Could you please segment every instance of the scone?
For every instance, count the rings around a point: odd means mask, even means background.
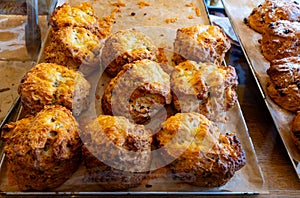
[[[273,22],[268,25],[266,32],[263,33],[261,41],[260,41],[262,53],[267,60],[270,61],[277,59],[285,58],[287,57],[294,56],[298,56],[300,52],[299,42],[300,36],[300,23],[298,22],[292,22],[285,20],[281,20],[279,21]]]
[[[144,58],[143,60],[137,61],[125,65],[122,71],[114,78],[109,83],[104,92],[101,102],[103,113],[109,115],[118,115],[123,116],[137,123],[144,123],[152,117],[167,104],[170,104],[172,99],[170,85],[170,78],[168,74],[164,72],[158,63]]]
[[[271,99],[280,106],[285,109],[294,112],[300,111],[300,57],[296,57],[290,57],[277,60],[273,60],[270,64],[270,66],[267,71],[269,78],[267,85],[267,92]]]
[[[84,143],[83,150],[83,160],[88,174],[84,176],[87,181],[94,181],[106,190],[112,191],[115,190],[123,190],[140,185],[149,173],[151,162],[151,150],[152,136],[150,131],[146,130],[143,125],[134,124],[124,117],[116,116],[101,115],[93,120],[84,128],[82,138]]]
[[[246,164],[246,155],[237,136],[233,133],[222,133],[215,123],[207,119],[204,115],[196,113],[177,113],[176,115],[169,118],[162,124],[162,129],[156,135],[156,139],[159,145],[159,148],[163,149],[162,153],[164,157],[174,158],[174,161],[169,165],[174,174],[184,182],[203,187],[216,187],[224,185],[232,178],[234,174]]]
[[[91,4],[90,4],[86,2],[81,3],[81,5],[77,6],[72,6],[67,2],[66,2],[62,5],[57,7],[53,12],[49,20],[49,23],[54,31],[57,31],[62,28],[70,26],[73,27],[81,27],[91,31],[93,34],[97,35],[100,39],[104,37],[99,26],[98,18],[95,13],[95,11]]]
[[[300,149],[300,113],[299,111],[293,119],[291,123],[291,136],[295,144],[299,151]]]
[[[67,27],[61,28],[57,31],[52,30],[49,44],[45,49],[45,61],[49,63],[54,63],[62,65],[74,70],[80,70],[83,74],[88,75],[98,68],[100,63],[100,57],[99,57],[101,45],[99,38],[95,35],[89,30],[81,27],[73,27],[69,26]]]
[[[69,69],[63,66],[55,64],[47,63],[40,63],[31,68],[24,76],[21,81],[18,88],[18,92],[20,96],[22,105],[26,113],[34,114],[38,112],[43,109],[45,105],[51,105],[56,104],[64,106],[71,110],[74,116],[78,116],[83,110],[87,109],[89,102],[89,94],[91,87],[90,83],[84,78],[82,74]]]
[[[4,126],[2,130],[2,139],[5,144],[4,150],[8,165],[8,170],[13,178],[11,178],[17,185],[21,191],[32,190],[36,190],[40,191],[54,188],[59,186],[69,179],[76,170],[81,162],[81,149],[82,143],[79,136],[79,126],[69,110],[64,107],[56,105],[51,106],[47,106],[34,117],[30,116],[22,119],[16,122],[12,122]]]
[[[188,27],[180,28],[177,30],[176,37],[174,43],[174,54],[173,61],[177,64],[186,60],[192,60],[198,62],[211,62],[219,64],[222,62],[226,52],[231,48],[231,44],[229,39],[222,29],[217,26],[211,25],[206,25],[201,24]]]
[[[143,59],[156,60],[157,48],[154,44],[152,40],[146,35],[144,33],[134,29],[128,29],[126,30],[121,30],[113,34],[106,39],[104,46],[102,50],[101,61],[102,59],[102,65],[105,69],[105,70],[110,76],[115,77],[121,70],[125,64],[134,62],[134,61]]]
[[[204,115],[214,121],[218,121],[222,122],[226,121],[226,113],[228,109],[236,104],[237,100],[237,95],[236,91],[238,83],[238,78],[234,67],[219,65],[212,63],[197,63],[193,61],[185,61],[176,66],[175,67],[171,75],[171,87],[173,95],[173,104],[176,110],[180,112],[198,112]]]
[[[265,1],[261,3],[261,4],[254,8],[246,20],[246,24],[247,24],[253,29],[260,33],[267,31],[267,27],[271,22],[275,22],[278,20],[300,21],[300,1],[298,0],[293,1],[291,0],[265,0]]]

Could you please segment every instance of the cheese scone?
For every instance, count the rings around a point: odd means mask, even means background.
[[[102,50],[101,61],[102,59],[102,65],[105,69],[105,70],[110,76],[115,77],[121,70],[125,64],[134,62],[134,61],[143,59],[156,60],[157,48],[154,44],[152,40],[146,35],[144,33],[134,29],[128,29],[126,30],[121,30],[113,34],[106,39],[104,46]]]
[[[192,60],[198,62],[212,62],[218,64],[222,62],[226,52],[230,49],[231,45],[230,41],[226,34],[220,27],[212,25],[206,25],[201,24],[192,26],[188,27],[180,28],[177,31],[175,40],[174,45],[174,54],[173,61],[177,64],[186,60]]]
[[[275,22],[279,20],[283,20],[296,21],[300,22],[300,1],[298,0],[293,1],[291,0],[266,0],[260,4],[256,7],[254,8],[248,17],[245,22],[253,29],[260,33],[267,31],[267,27],[271,22]]]
[[[82,140],[84,141],[83,152],[83,160],[88,173],[85,177],[90,180],[94,181],[106,190],[123,190],[140,185],[141,183],[149,173],[151,162],[151,150],[152,136],[151,132],[145,129],[143,125],[134,124],[124,117],[118,116],[100,115],[85,126],[83,133]]]
[[[150,119],[163,108],[165,104],[170,104],[172,99],[170,85],[170,78],[168,74],[164,72],[158,63],[147,59],[142,60],[132,63],[126,64],[116,77],[111,80],[104,92],[101,103],[104,114],[113,115],[118,115],[123,116],[137,123],[143,123]]]
[[[71,70],[63,66],[55,64],[49,63],[40,63],[31,68],[24,76],[21,80],[18,88],[18,92],[20,96],[22,105],[24,109],[27,113],[35,114],[41,110],[47,105],[52,105],[56,104],[64,106],[71,110],[74,116],[78,116],[83,110],[87,109],[90,100],[89,97],[91,86],[89,82],[85,79],[81,73]]]
[[[81,162],[81,149],[82,143],[79,136],[79,126],[72,114],[69,110],[64,107],[57,105],[47,106],[41,111],[34,116],[29,116],[20,120],[6,124],[2,130],[2,139],[5,143],[4,151],[6,159],[8,163],[8,170],[10,175],[21,191],[34,190],[42,191],[55,188],[66,182],[77,169]]]
[[[185,61],[176,66],[171,74],[171,87],[173,95],[173,104],[176,110],[180,112],[198,112],[204,115],[214,121],[218,121],[222,122],[226,121],[226,113],[228,109],[236,104],[237,100],[237,95],[236,91],[238,83],[238,78],[234,67],[219,65],[212,63],[197,63],[193,61]]]
[[[207,119],[204,115],[192,112],[193,113],[179,113],[167,119],[162,125],[162,129],[157,133],[155,137],[158,143],[159,148],[163,149],[162,153],[165,159],[167,157],[174,160],[169,166],[175,175],[184,182],[203,187],[217,187],[225,184],[234,176],[235,172],[242,168],[246,163],[246,155],[237,136],[233,132],[223,134],[214,122]]]
[[[271,99],[280,106],[285,109],[294,112],[300,111],[300,59],[297,55],[297,57],[291,57],[275,60],[270,63],[270,67],[266,70],[269,77],[267,84],[267,92]]]

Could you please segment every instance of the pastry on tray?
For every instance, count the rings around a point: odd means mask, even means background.
[[[176,177],[187,183],[203,187],[217,187],[225,184],[234,176],[235,172],[242,168],[246,163],[246,156],[244,151],[238,138],[234,133],[230,132],[221,131],[214,122],[207,119],[204,115],[196,113],[177,113],[176,115],[169,118],[162,124],[162,129],[157,133],[155,137],[158,143],[159,147],[163,149],[162,154],[164,158],[174,159],[174,161],[169,165]]]
[[[150,37],[149,37],[142,32],[134,29],[129,29],[125,30],[121,30],[113,34],[109,37],[106,40],[103,48],[101,57],[102,65],[105,69],[105,70],[110,76],[115,77],[121,70],[125,64],[134,62],[134,61],[143,59],[156,60],[157,48],[154,44]]]
[[[300,57],[298,56],[296,57],[290,57],[277,60],[273,60],[270,64],[270,66],[267,71],[269,77],[269,81],[267,83],[267,92],[271,99],[280,106],[285,109],[294,112],[300,111]]]
[[[83,160],[87,173],[84,180],[93,182],[99,184],[103,189],[111,191],[118,190],[125,190],[129,188],[139,186],[148,175],[149,173],[151,162],[151,153],[152,135],[150,131],[146,130],[144,126],[131,123],[126,117],[118,116],[100,115],[86,125],[83,131],[82,140],[84,142],[83,151]]]
[[[62,28],[71,26],[72,27],[81,27],[87,29],[100,38],[104,38],[102,34],[101,35],[101,30],[99,26],[99,20],[95,13],[95,11],[91,4],[90,4],[86,2],[81,3],[81,5],[77,6],[72,6],[67,2],[66,2],[62,5],[57,7],[53,12],[49,20],[49,23],[54,31],[57,31]]]
[[[252,11],[246,20],[246,23],[253,29],[260,33],[263,33],[267,31],[269,23],[274,22],[278,20],[283,20],[296,21],[300,22],[300,1],[298,0],[292,1],[294,0],[266,0],[260,4],[252,10]]]
[[[67,27],[63,27],[56,31],[52,30],[50,40],[45,50],[45,61],[51,63],[56,63],[67,67],[74,70],[80,70],[83,74],[88,75],[90,74],[98,68],[100,63],[100,56],[99,58],[101,44],[99,38],[95,35],[89,30],[81,27],[75,27],[69,26]]]
[[[276,60],[274,59],[279,59],[292,56],[298,56],[300,52],[300,47],[299,43],[300,35],[300,22],[292,22],[285,20],[278,20],[280,21],[272,22],[267,26],[267,30],[262,34],[262,38],[260,42],[263,56],[269,61]]]
[[[102,109],[104,114],[113,115],[121,115],[137,123],[144,123],[152,117],[167,104],[170,104],[172,99],[170,85],[170,78],[168,74],[164,72],[158,63],[147,59],[143,59],[135,62],[126,64],[116,77],[111,80],[105,90],[101,102]]]
[[[291,124],[291,136],[293,140],[299,151],[300,151],[300,110],[295,116],[292,121]]]
[[[222,122],[226,121],[226,111],[236,104],[237,100],[237,95],[236,91],[238,83],[238,78],[234,67],[219,65],[212,63],[197,63],[193,61],[185,61],[176,66],[175,67],[171,75],[171,87],[173,95],[173,104],[176,110],[180,112],[198,112],[204,115],[214,121],[220,121]]]
[[[81,112],[87,108],[89,104],[89,95],[91,87],[90,83],[87,81],[81,73],[71,70],[61,65],[50,63],[40,63],[31,68],[24,76],[21,81],[18,88],[18,92],[20,96],[22,105],[26,113],[34,114],[38,112],[44,108],[44,106],[56,104],[64,106],[71,110],[74,116],[78,116]]]
[[[16,183],[21,191],[34,190],[40,191],[45,190],[52,189],[59,186],[69,179],[79,166],[81,162],[81,149],[82,143],[79,136],[79,126],[72,114],[69,110],[64,107],[57,105],[47,106],[34,116],[29,116],[20,120],[6,124],[2,130],[2,139],[5,144],[4,149],[8,167],[9,179]]]
[[[176,37],[174,43],[174,54],[173,61],[177,64],[186,60],[192,60],[198,62],[211,62],[219,64],[222,62],[226,52],[230,49],[231,45],[230,40],[225,33],[220,27],[212,25],[206,25],[201,24],[188,27],[180,28],[177,30]]]

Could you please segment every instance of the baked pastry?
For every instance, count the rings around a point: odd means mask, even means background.
[[[126,30],[121,30],[113,34],[106,39],[102,52],[101,58],[102,64],[106,71],[110,76],[115,77],[125,64],[134,62],[134,61],[143,59],[156,60],[157,48],[149,37],[142,32],[134,29],[128,29]]]
[[[116,116],[101,115],[90,122],[84,129],[82,139],[84,141],[83,154],[84,164],[86,167],[88,173],[85,177],[89,180],[96,181],[100,186],[106,190],[123,190],[140,185],[141,183],[149,173],[151,162],[151,150],[152,136],[150,131],[146,130],[143,125],[134,124],[124,117]]]
[[[238,83],[238,78],[234,67],[230,66],[217,65],[213,63],[197,63],[193,61],[185,61],[176,66],[175,67],[171,75],[171,87],[173,95],[173,104],[176,110],[180,112],[198,112],[204,115],[214,121],[220,121],[222,122],[226,120],[226,111],[231,107],[235,105],[237,101],[237,95],[236,91]]]
[[[45,105],[49,105],[58,104],[66,107],[71,110],[74,116],[78,116],[83,110],[87,109],[89,102],[89,94],[91,87],[90,83],[84,78],[82,74],[69,69],[63,66],[55,64],[49,63],[40,63],[31,68],[24,76],[21,81],[18,88],[18,92],[20,96],[22,105],[25,111],[26,112],[34,114],[38,112],[43,109]]]
[[[175,160],[169,165],[175,175],[184,182],[203,187],[216,187],[224,185],[232,178],[234,174],[246,164],[246,155],[237,136],[233,133],[229,133],[223,134],[214,122],[207,119],[204,115],[192,112],[193,113],[177,113],[176,115],[169,118],[162,124],[162,129],[157,133],[155,137],[162,151],[164,158],[167,156]]]
[[[211,62],[219,64],[222,62],[226,52],[231,48],[231,44],[229,39],[222,29],[217,26],[211,25],[206,25],[201,24],[188,27],[180,28],[177,30],[176,37],[174,43],[174,54],[173,61],[177,64],[186,60],[192,60],[198,62]]]
[[[291,123],[291,136],[297,148],[300,150],[300,112],[298,112],[293,119]]]
[[[292,22],[285,20],[281,20],[279,21],[273,22],[268,25],[266,32],[262,33],[262,38],[260,42],[261,44],[261,48],[263,56],[269,61],[271,61],[275,59],[279,59],[292,56],[298,56],[300,52],[299,42],[300,36],[300,23],[298,22]]]
[[[144,123],[152,117],[167,104],[170,104],[172,99],[170,85],[170,78],[168,74],[164,72],[158,63],[147,59],[142,60],[132,63],[126,64],[116,77],[111,80],[104,92],[101,102],[103,113],[109,115],[118,115],[123,116],[137,123]]]
[[[260,4],[252,10],[252,11],[246,20],[246,24],[247,24],[253,29],[260,33],[263,33],[267,31],[267,27],[271,22],[275,22],[278,20],[300,21],[300,1],[298,0],[293,1],[291,0],[266,0]]]
[[[81,162],[81,149],[82,143],[79,136],[79,126],[69,110],[64,107],[57,105],[47,106],[35,116],[29,116],[20,120],[5,125],[2,130],[2,139],[5,144],[4,148],[5,154],[8,164],[8,170],[13,180],[17,185],[21,191],[30,190],[36,190],[40,191],[54,188],[59,186],[69,179],[76,170]]]
[[[290,57],[271,61],[270,66],[267,70],[267,73],[269,77],[267,84],[267,92],[271,99],[280,106],[285,109],[294,112],[300,111],[300,57]]]
[[[54,63],[62,65],[74,70],[80,70],[83,74],[88,75],[98,68],[100,63],[100,56],[99,58],[101,44],[99,38],[87,29],[80,27],[74,27],[68,26],[52,32],[49,44],[45,49],[45,61],[49,63]]]
[[[71,26],[72,27],[81,27],[86,29],[90,31],[101,39],[105,37],[101,34],[101,30],[99,24],[98,18],[95,13],[95,11],[92,5],[86,2],[81,3],[81,5],[77,6],[72,6],[67,2],[66,2],[62,5],[57,7],[53,12],[50,18],[49,19],[49,23],[54,31],[57,31],[62,28]]]

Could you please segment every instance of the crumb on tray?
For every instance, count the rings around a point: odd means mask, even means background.
[[[127,6],[126,3],[121,0],[117,1],[119,2],[113,3],[112,4],[113,6],[122,7],[126,7]]]
[[[185,4],[186,7],[193,7],[194,5],[194,3],[193,2]]]
[[[169,23],[174,23],[179,19],[176,17],[172,18],[168,18],[164,21],[166,21],[166,23],[171,24]]]
[[[136,4],[140,7],[138,8],[144,8],[146,6],[150,6],[151,4],[147,2],[143,1],[141,1]]]

